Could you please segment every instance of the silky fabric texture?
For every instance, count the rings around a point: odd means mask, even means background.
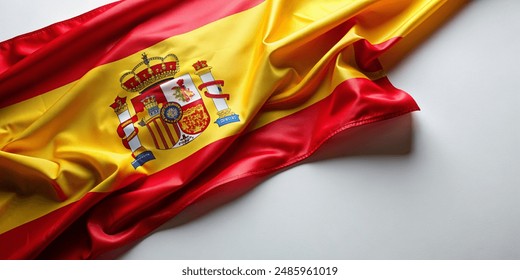
[[[7,58],[0,65],[0,176],[3,183],[0,193],[0,258],[94,258],[142,237],[186,208],[214,192],[242,192],[253,186],[253,182],[307,157],[330,137],[347,128],[394,117],[419,109],[412,98],[389,83],[377,58],[422,22],[441,5],[443,1],[216,1],[189,1],[123,1],[105,6],[79,17],[0,44],[0,55]],[[146,148],[155,158],[140,163],[138,150],[131,150],[122,137],[137,135],[153,143],[144,126],[138,127],[138,112],[128,108],[132,121],[122,123],[120,114],[113,114],[118,102],[130,103],[139,93],[122,90],[121,76],[148,57],[177,57],[180,66],[174,78],[190,77],[199,87],[201,97],[197,104],[211,121],[193,141],[172,149],[158,149],[149,144]],[[232,123],[215,125],[220,112],[203,90],[204,81],[195,64],[205,61],[229,98],[226,104],[235,115],[226,116]],[[137,128],[125,135],[125,129],[131,126]],[[162,108],[175,108],[169,103]]]

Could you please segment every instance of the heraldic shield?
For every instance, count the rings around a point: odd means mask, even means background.
[[[201,96],[193,82],[189,73],[148,88],[139,95],[130,99],[138,118],[138,125],[147,129],[149,133],[140,134],[143,146],[153,145],[157,149],[169,149],[182,146],[190,142],[198,136],[206,129],[210,122],[210,118]]]
[[[122,97],[118,95],[110,106],[118,117],[119,122],[117,133],[125,147],[131,150],[134,160],[131,165],[136,168],[155,158],[152,147],[159,150],[165,150],[180,147],[189,143],[201,134],[209,125],[211,120],[202,96],[199,90],[206,89],[204,96],[213,100],[219,118],[215,122],[219,127],[240,121],[239,116],[228,107],[226,100],[229,100],[229,94],[222,93],[223,80],[215,80],[211,73],[211,68],[204,59],[196,62],[193,66],[195,73],[203,83],[196,86],[190,73],[175,77],[179,70],[179,61],[176,55],[172,54],[150,57],[143,52],[141,62],[120,77],[121,88],[130,93],[130,95]]]

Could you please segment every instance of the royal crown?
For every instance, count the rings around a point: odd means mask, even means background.
[[[146,109],[150,109],[158,106],[158,104],[154,95],[146,97],[143,101],[142,101]]]
[[[206,60],[200,60],[202,61],[198,61],[192,65],[196,71],[196,74],[202,74],[209,71],[211,69],[210,65],[209,67]]]
[[[193,66],[195,69],[197,71],[202,69],[208,67],[207,62],[208,61],[203,60],[201,61],[197,61],[197,62],[193,64]]]
[[[114,110],[114,112],[118,115],[122,113],[128,109],[128,107],[126,101],[126,97],[119,97],[118,95],[114,101],[114,103],[110,105]]]
[[[169,54],[163,57],[153,57],[149,58],[146,53],[142,53],[142,61],[135,66],[132,70],[123,74],[120,79],[121,87],[125,90],[131,92],[141,92],[148,87],[161,81],[173,78],[179,70],[179,61],[176,55],[172,54]]]

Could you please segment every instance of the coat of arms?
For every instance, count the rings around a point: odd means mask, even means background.
[[[143,53],[142,60],[132,70],[123,74],[120,79],[121,87],[131,94],[130,98],[117,96],[114,103],[110,105],[118,117],[120,124],[117,130],[126,148],[130,149],[135,159],[132,165],[136,168],[151,160],[155,159],[152,149],[164,150],[176,148],[188,144],[200,135],[211,124],[211,118],[205,106],[202,95],[199,91],[205,89],[204,94],[205,98],[211,98],[218,111],[218,117],[215,122],[219,127],[230,123],[239,122],[239,116],[231,111],[226,102],[229,98],[229,94],[222,94],[223,80],[215,80],[211,72],[211,67],[207,65],[206,61],[197,61],[193,66],[195,74],[199,76],[202,83],[196,87],[191,75],[187,73],[178,77],[174,77],[179,71],[179,61],[176,55],[170,54],[163,57],[149,57]]]

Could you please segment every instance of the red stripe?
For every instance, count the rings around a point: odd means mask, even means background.
[[[160,148],[159,147],[155,134],[154,134],[151,126],[150,125],[151,122],[147,122],[146,125],[150,133],[149,133],[152,137],[154,144],[156,148]],[[155,120],[158,118],[154,118],[152,122],[156,125],[158,124],[155,124]]]
[[[185,33],[217,20],[251,8],[259,4],[262,0],[243,1],[239,0],[225,0],[220,1],[210,0],[175,1],[158,0],[145,2],[139,1],[124,1],[116,5],[108,6],[107,10],[101,13],[92,13],[92,17],[86,17],[86,21],[71,28],[64,33],[60,33],[42,47],[40,43],[36,51],[31,45],[33,40],[15,40],[2,43],[0,47],[4,48],[8,46],[20,50],[15,52],[3,51],[0,60],[10,60],[11,55],[16,56],[16,53],[31,53],[22,59],[14,58],[17,62],[0,74],[0,108],[31,98],[77,80],[94,67],[121,59],[175,35]],[[55,28],[51,27],[40,32],[27,35],[37,41],[40,33],[52,33]]]
[[[9,39],[0,43],[0,70],[0,74],[6,70],[11,66],[15,64],[63,34],[81,25],[109,9],[113,6],[118,4],[121,2],[114,2],[100,7],[76,17],[60,22],[55,23],[47,27]]]
[[[163,144],[165,149],[169,147],[169,146],[161,130],[161,126],[165,128],[167,130],[166,124],[161,120],[158,118],[154,120],[154,123],[156,127],[157,133],[158,133],[161,140]],[[159,149],[159,146],[158,147]]]
[[[355,56],[357,65],[360,70],[367,72],[374,72],[382,70],[383,68],[379,61],[379,57],[386,51],[388,50],[399,41],[401,40],[401,37],[396,37],[389,40],[379,44],[371,44],[368,40],[364,39],[357,41],[353,44],[355,52]]]
[[[188,206],[212,194],[220,194],[229,197],[250,189],[254,181],[306,158],[332,136],[345,129],[397,116],[418,109],[413,99],[403,92],[393,87],[385,77],[376,81],[364,79],[351,79],[340,84],[329,97],[303,110],[243,135],[222,139],[209,145],[182,161],[148,177],[135,177],[125,178],[120,190],[109,195],[101,194],[91,194],[71,205],[57,210],[45,216],[0,235],[0,242],[3,246],[0,258],[29,258],[37,256],[41,258],[93,258],[143,237],[157,227],[178,214]],[[71,224],[63,233],[55,227],[65,227]],[[233,154],[225,151],[233,145]],[[46,246],[46,250],[39,255],[39,251]]]
[[[29,259],[36,258],[49,244],[65,230],[69,227],[71,223],[108,194],[104,193],[88,193],[78,202],[70,204],[21,226],[0,235],[0,243],[3,247],[0,251],[0,259]],[[78,239],[78,242],[83,241]]]
[[[168,136],[168,137],[173,145],[175,145],[176,141],[171,133],[170,129],[168,125],[168,123],[164,122],[163,123],[163,124],[165,128],[166,132]],[[172,124],[172,126],[176,126],[178,124]],[[166,146],[169,147],[171,146]]]

